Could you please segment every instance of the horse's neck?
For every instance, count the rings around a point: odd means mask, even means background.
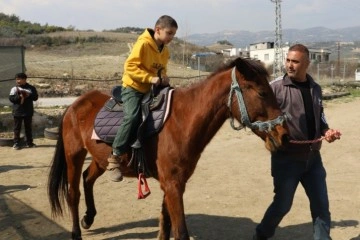
[[[179,108],[173,110],[177,112],[176,116],[184,121],[182,131],[188,134],[192,139],[188,140],[194,140],[197,146],[202,143],[204,148],[223,124],[227,117],[228,109],[226,105],[228,96],[230,89],[230,79],[226,78],[218,79],[222,77],[214,76],[188,89],[181,90],[176,94],[174,96],[174,102]]]

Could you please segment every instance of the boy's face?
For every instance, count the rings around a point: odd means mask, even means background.
[[[162,42],[162,44],[169,44],[173,39],[176,33],[177,29],[177,28],[174,27],[170,28],[162,28],[158,27],[157,26],[156,31],[158,35],[158,41]]]
[[[21,86],[25,85],[26,83],[26,79],[21,78],[17,78],[15,79],[16,81],[16,85]]]

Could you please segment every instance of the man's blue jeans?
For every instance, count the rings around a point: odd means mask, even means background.
[[[261,222],[257,227],[256,230],[259,235],[269,238],[273,236],[276,228],[284,217],[290,210],[292,205],[295,192],[299,183],[301,183],[310,201],[310,208],[314,230],[314,239],[319,240],[331,239],[329,236],[331,219],[330,215],[326,181],[326,172],[323,166],[321,156],[319,151],[312,151],[309,157],[303,161],[295,161],[289,155],[282,153],[278,153],[272,154],[271,162],[272,164],[271,169],[273,178],[274,190],[275,195],[271,204],[268,208]]]

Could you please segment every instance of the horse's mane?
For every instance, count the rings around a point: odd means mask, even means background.
[[[231,61],[229,61],[218,68],[215,72],[210,75],[211,76],[223,71],[227,70],[231,68],[236,67],[238,71],[242,74],[243,74],[246,79],[252,79],[257,76],[265,76],[266,78],[270,77],[268,72],[264,66],[259,60],[239,57]]]

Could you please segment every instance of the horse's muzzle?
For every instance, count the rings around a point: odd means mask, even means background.
[[[265,141],[265,145],[268,150],[272,152],[283,149],[285,149],[289,143],[289,136],[287,130],[287,129],[280,125],[278,125],[271,131],[267,132],[267,135]]]

